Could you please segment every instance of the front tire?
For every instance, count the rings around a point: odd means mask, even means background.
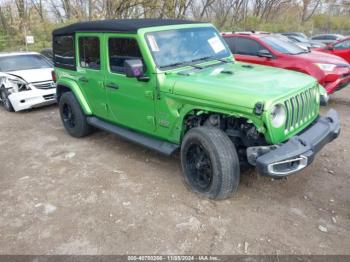
[[[4,89],[0,91],[1,99],[3,105],[5,109],[9,112],[14,112],[14,109],[9,98],[8,97],[9,94],[7,90],[5,89]]]
[[[70,135],[78,138],[83,137],[88,135],[92,132],[92,128],[87,122],[86,117],[84,113],[81,108],[79,103],[72,92],[65,92],[61,97],[59,101],[59,109],[62,122],[65,128]]]
[[[224,199],[230,197],[237,189],[240,178],[240,170],[239,159],[234,145],[227,135],[222,130],[212,127],[197,127],[188,131],[183,140],[181,148],[181,160],[182,168],[185,180],[192,190],[202,195],[211,199]]]

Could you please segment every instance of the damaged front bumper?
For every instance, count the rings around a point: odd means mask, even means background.
[[[56,103],[56,88],[52,88],[48,89],[35,89],[13,93],[11,93],[8,97],[15,111],[25,110],[42,106]]]
[[[344,88],[348,86],[350,83],[350,71],[349,69],[349,73],[342,75],[344,76],[340,78],[333,82],[327,83],[325,84],[325,88],[328,94],[331,94],[335,92],[339,91]]]
[[[284,177],[295,173],[303,169],[312,163],[316,154],[328,143],[337,138],[340,132],[340,127],[338,114],[334,109],[330,109],[325,117],[319,117],[316,122],[311,125],[308,129],[290,139],[281,145],[260,147],[251,147],[247,149],[247,155],[249,163],[256,166],[259,173],[263,175],[275,177]]]

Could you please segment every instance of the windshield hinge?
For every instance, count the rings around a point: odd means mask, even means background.
[[[264,110],[264,103],[262,102],[257,102],[255,105],[254,110],[254,114],[259,115],[257,116],[261,116]]]

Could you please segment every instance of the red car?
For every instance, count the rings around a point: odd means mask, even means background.
[[[244,62],[259,64],[297,71],[308,74],[316,78],[321,85],[325,88],[328,94],[333,93],[347,86],[350,82],[350,65],[343,59],[334,55],[323,53],[324,52],[306,50],[292,43],[286,41],[282,38],[273,34],[259,33],[223,33],[222,35],[227,43],[236,60]]]
[[[346,60],[346,61],[350,63],[350,36],[338,41],[335,43],[329,44],[327,47],[321,48],[316,49],[316,50],[327,53],[339,56]]]

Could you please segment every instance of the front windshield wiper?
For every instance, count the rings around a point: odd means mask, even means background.
[[[203,67],[201,66],[190,64],[194,61],[193,60],[189,61],[179,62],[167,65],[161,66],[160,67],[160,68],[164,68],[173,67],[181,65],[186,66],[190,66],[194,68],[201,69],[203,69]]]
[[[302,51],[295,53],[291,53],[289,54],[296,55],[308,53],[312,52],[310,51],[312,50],[302,50]]]
[[[208,56],[204,57],[196,59],[191,60],[191,62],[196,62],[208,60],[209,59],[214,57],[211,56]]]
[[[205,57],[204,57],[197,59],[192,60],[191,62],[205,61],[211,59],[219,61],[225,63],[229,63],[234,61],[228,61],[224,59],[218,58],[216,58],[212,56],[207,56]]]
[[[160,68],[175,67],[175,66],[184,65],[189,62],[178,62],[176,63],[165,65],[160,66]]]
[[[206,61],[210,59],[211,59],[225,63],[230,63],[234,61],[228,61],[220,58],[216,58],[212,56],[207,56],[202,58],[194,59],[189,61],[179,62],[167,65],[160,66],[160,68],[165,68],[179,66],[181,65],[186,66],[190,66],[197,69],[202,69],[205,67],[197,65],[192,63],[194,63],[202,61]]]

